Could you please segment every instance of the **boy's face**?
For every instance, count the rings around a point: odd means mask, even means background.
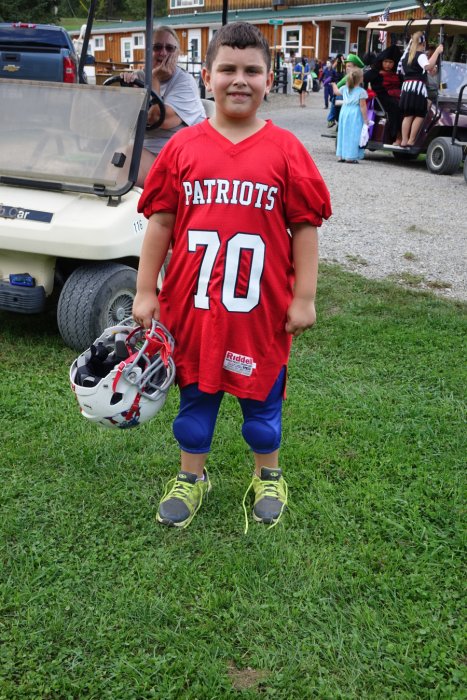
[[[221,46],[210,70],[203,68],[203,79],[207,88],[213,92],[217,110],[229,117],[243,119],[255,114],[262,102],[265,94],[269,93],[273,80],[272,70],[268,72],[264,58],[260,49],[250,47],[243,49]]]

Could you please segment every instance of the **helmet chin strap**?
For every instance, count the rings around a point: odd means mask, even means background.
[[[151,357],[159,352],[162,360],[166,368],[168,365],[168,360],[172,353],[172,349],[168,340],[160,329],[157,333],[164,338],[162,339],[153,336],[154,330],[153,328],[145,333],[145,339],[147,343],[145,350]]]
[[[141,398],[141,394],[139,393],[138,392],[130,408],[126,413],[125,418],[126,422],[130,422],[135,416],[139,416],[139,406]]]

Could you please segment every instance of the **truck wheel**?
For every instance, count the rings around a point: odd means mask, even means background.
[[[111,263],[82,266],[73,271],[65,283],[59,298],[57,313],[57,320],[59,331],[65,343],[73,349],[81,351],[89,347],[105,328],[119,323],[124,319],[131,316],[132,306],[136,291],[136,270],[123,264]]]
[[[456,172],[462,160],[462,147],[457,145],[453,145],[449,137],[437,137],[431,141],[428,147],[426,157],[426,163],[428,168],[432,173],[439,174],[446,174],[450,175]]]

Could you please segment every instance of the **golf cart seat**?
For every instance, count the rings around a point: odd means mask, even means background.
[[[206,117],[209,118],[215,116],[216,109],[214,100],[206,99],[202,98],[201,101],[205,110],[206,114]]]

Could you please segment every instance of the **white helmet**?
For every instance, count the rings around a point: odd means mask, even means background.
[[[154,320],[151,329],[147,330],[139,326],[124,324],[107,328],[95,342],[72,363],[70,370],[70,382],[78,401],[82,415],[91,421],[107,428],[128,428],[147,422],[161,410],[167,398],[167,393],[175,378],[175,365],[172,357],[174,339],[165,327]]]

